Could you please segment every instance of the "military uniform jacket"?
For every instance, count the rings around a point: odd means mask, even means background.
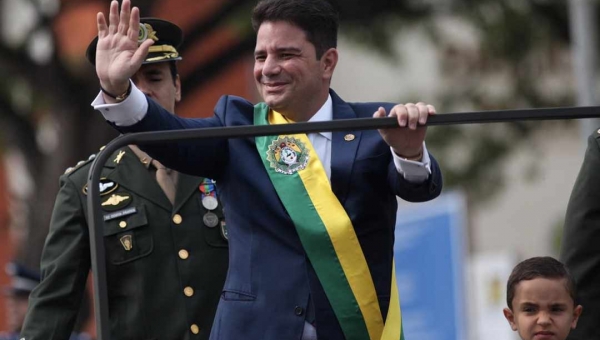
[[[103,169],[100,192],[104,219],[103,229],[106,254],[111,339],[144,340],[208,339],[220,294],[226,276],[228,260],[228,244],[221,203],[213,212],[219,217],[218,226],[208,227],[202,220],[207,211],[201,203],[202,193],[199,188],[204,179],[180,174],[174,207],[169,201],[156,181],[154,171],[143,164],[130,148],[125,147],[114,154]],[[90,243],[87,223],[86,184],[91,160],[60,178],[60,185],[41,261],[42,281],[31,294],[29,308],[21,335],[28,340],[69,339],[90,269]]]
[[[600,339],[600,329],[597,324],[600,319],[600,133],[596,132],[589,137],[587,151],[569,200],[566,216],[560,257],[576,280],[579,302],[583,307],[583,311],[578,321],[576,329],[572,330],[568,338],[570,340],[583,340]]]

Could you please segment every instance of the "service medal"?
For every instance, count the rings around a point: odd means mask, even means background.
[[[202,205],[208,210],[215,210],[218,206],[218,201],[215,197],[211,196],[204,196],[202,199]]]
[[[206,226],[211,228],[216,227],[219,223],[219,219],[217,215],[211,212],[207,212],[203,217],[203,221]]]

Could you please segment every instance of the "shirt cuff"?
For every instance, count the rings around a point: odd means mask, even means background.
[[[148,107],[147,99],[143,92],[138,89],[130,80],[132,88],[130,95],[124,100],[118,103],[106,104],[101,91],[91,104],[95,110],[99,110],[105,119],[119,126],[130,126],[135,124],[143,119],[147,113]]]
[[[393,158],[395,166],[397,170],[408,182],[415,183],[421,183],[426,181],[429,177],[431,173],[430,158],[425,143],[423,143],[423,155],[421,161],[413,161],[405,159],[400,157],[390,148]]]

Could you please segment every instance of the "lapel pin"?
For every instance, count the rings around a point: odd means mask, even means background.
[[[348,141],[353,141],[355,139],[355,135],[353,134],[348,134],[344,136],[344,140],[350,142]]]

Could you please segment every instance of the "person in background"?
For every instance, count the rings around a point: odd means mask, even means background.
[[[228,238],[223,209],[214,181],[206,178],[189,176],[168,168],[133,145],[115,151],[103,168],[100,188],[101,204],[104,223],[98,227],[103,229],[107,271],[110,329],[110,339],[208,339],[227,270],[228,258]],[[66,171],[60,179],[60,185],[42,258],[42,281],[31,293],[30,305],[21,335],[26,340],[60,340],[69,338],[91,265],[89,236],[87,218],[87,178],[94,156]],[[181,59],[178,49],[183,39],[181,28],[170,22],[153,18],[142,18],[140,25],[136,26],[136,36],[153,40],[156,44],[143,57],[144,63],[131,78],[143,93],[170,112],[174,112],[176,104],[181,98],[181,85],[176,62]],[[89,62],[95,63],[97,39],[93,39],[86,53]]]
[[[533,257],[518,264],[513,270],[507,282],[507,307],[502,310],[512,330],[517,332],[522,340],[565,340],[571,330],[576,328],[578,320],[582,312],[582,306],[577,303],[577,288],[574,280],[565,266],[557,260],[551,257]]]
[[[577,340],[600,339],[600,329],[597,325],[600,318],[600,250],[599,246],[600,236],[600,128],[589,136],[587,148],[582,165],[571,193],[567,208],[561,244],[560,258],[569,269],[578,284],[579,295],[585,307],[585,312],[580,319],[577,328],[569,336],[568,340]]]
[[[40,282],[40,275],[38,271],[32,270],[14,261],[7,263],[5,268],[6,272],[10,278],[10,286],[5,287],[4,291],[6,304],[7,330],[0,332],[0,340],[15,340],[20,339],[20,334],[27,310],[29,296],[31,292]],[[90,308],[89,299],[86,295],[82,304],[74,327],[74,331],[68,340],[91,340],[89,334],[81,332],[90,316]]]

